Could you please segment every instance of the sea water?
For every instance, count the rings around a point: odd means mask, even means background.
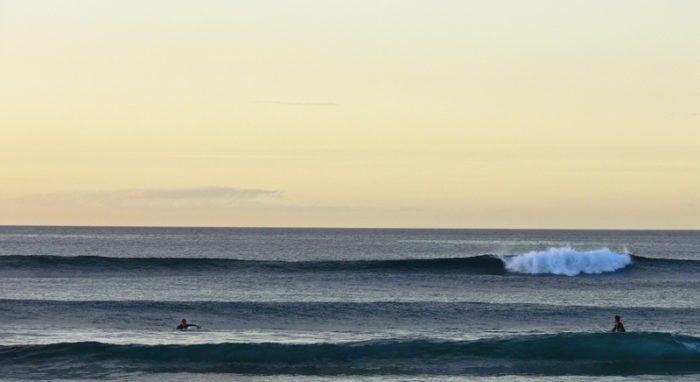
[[[700,374],[700,231],[417,230],[345,229],[15,227],[0,227],[0,377],[6,379],[135,380],[352,381],[423,381],[596,380],[602,376],[614,380],[698,380]],[[610,333],[613,315],[620,315],[628,333]],[[173,330],[183,318],[203,328],[185,331]]]

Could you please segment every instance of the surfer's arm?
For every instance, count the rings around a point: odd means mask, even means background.
[[[201,328],[202,327],[196,324],[187,324],[187,327],[192,327],[192,326],[197,328]]]

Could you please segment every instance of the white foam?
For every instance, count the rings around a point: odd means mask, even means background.
[[[700,352],[700,343],[695,343],[679,341],[681,344],[689,350],[693,351]]]
[[[632,262],[631,255],[615,253],[606,248],[589,251],[578,251],[569,247],[561,247],[559,248],[551,248],[545,251],[536,251],[514,256],[503,256],[499,258],[505,263],[505,267],[509,272],[532,274],[551,274],[573,276],[581,274],[597,274],[615,271],[624,267]]]

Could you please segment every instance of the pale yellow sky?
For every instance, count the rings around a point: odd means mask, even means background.
[[[0,0],[0,224],[401,227],[526,228],[625,228],[700,229],[700,1],[71,1]]]

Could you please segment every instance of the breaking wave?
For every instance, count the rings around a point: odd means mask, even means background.
[[[382,260],[328,260],[306,261],[269,261],[214,258],[130,258],[91,256],[26,256],[22,255],[0,256],[0,274],[16,277],[31,276],[47,277],[56,276],[79,277],[105,273],[109,274],[127,272],[131,275],[185,274],[207,272],[216,273],[225,272],[301,272],[305,273],[328,272],[392,272],[451,273],[496,275],[517,274],[544,274],[574,276],[584,274],[597,274],[628,269],[644,270],[654,272],[665,270],[679,272],[700,270],[700,261],[692,260],[645,258],[603,249],[580,251],[568,246],[510,256],[496,255],[484,255],[467,257]]]
[[[613,272],[623,268],[632,263],[632,257],[627,254],[616,253],[606,249],[601,249],[581,252],[569,247],[551,248],[545,251],[535,251],[520,255],[509,257],[501,257],[505,264],[505,268],[509,271],[517,273],[536,274],[551,274],[573,276],[581,274],[598,274],[606,272]]]

